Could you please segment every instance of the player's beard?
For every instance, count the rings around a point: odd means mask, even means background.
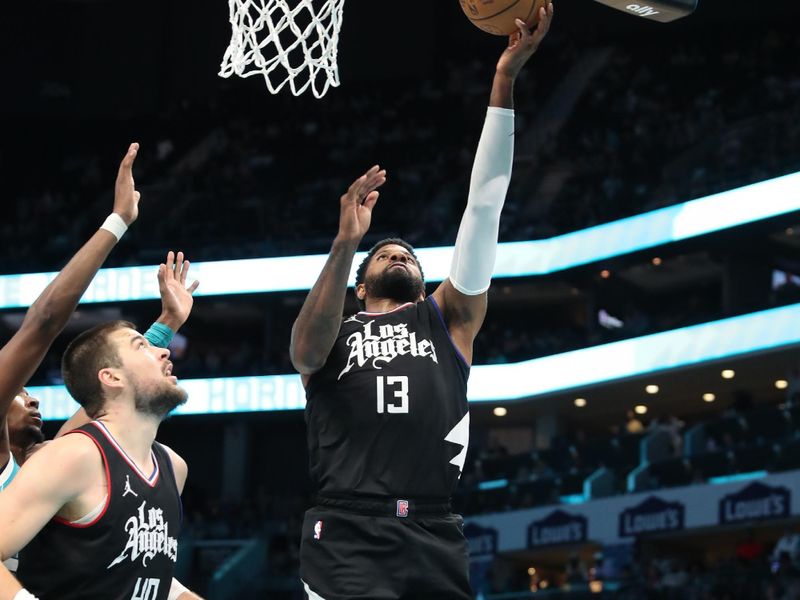
[[[11,444],[24,448],[38,444],[39,444],[45,441],[45,436],[40,427],[37,426],[31,423],[20,429],[16,432],[9,430]]]
[[[45,440],[45,436],[41,428],[35,425],[30,425],[27,431],[32,441],[32,445],[39,444],[43,443]]]
[[[176,408],[187,401],[188,395],[184,389],[166,382],[165,382],[153,389],[146,390],[134,381],[135,407],[138,412],[155,417],[159,419],[163,419]]]
[[[389,267],[376,275],[368,276],[365,280],[365,286],[367,295],[374,298],[386,298],[401,302],[417,302],[424,293],[424,285],[420,277],[416,277],[406,268],[393,268]]]

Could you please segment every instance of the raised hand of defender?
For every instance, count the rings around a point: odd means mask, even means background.
[[[554,14],[553,2],[549,2],[546,7],[541,7],[538,14],[539,20],[538,26],[532,33],[529,29],[530,25],[517,18],[516,23],[519,30],[509,36],[508,46],[499,59],[496,69],[498,73],[514,79],[528,60],[536,51],[549,30]]]
[[[375,165],[353,183],[345,194],[340,199],[340,214],[339,237],[349,240],[360,241],[369,229],[372,211],[379,197],[377,189],[386,182],[386,171]]]
[[[132,172],[132,168],[139,149],[139,143],[132,143],[121,163],[119,168],[115,186],[115,196],[113,212],[119,215],[129,227],[138,217],[138,206],[140,198],[140,193],[135,190],[135,185]]]
[[[166,263],[162,263],[159,267],[158,276],[159,289],[162,302],[162,314],[159,320],[170,327],[173,331],[177,331],[187,320],[193,307],[193,294],[199,285],[199,281],[195,281],[187,288],[186,281],[190,264],[189,260],[184,260],[184,252],[178,252],[176,257],[174,252],[170,251],[167,256]]]

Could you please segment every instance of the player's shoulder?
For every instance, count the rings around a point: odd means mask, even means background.
[[[186,464],[185,460],[174,450],[169,446],[160,442],[157,442],[164,450],[170,458],[174,465],[180,465],[185,466]]]
[[[87,435],[83,435],[75,433],[70,433],[40,446],[37,450],[28,457],[24,466],[28,468],[44,468],[49,472],[71,477],[75,477],[84,474],[92,474],[97,465],[102,463],[101,453],[95,441]]]
[[[183,486],[188,475],[188,463],[180,455],[171,448],[163,443],[158,443],[164,450],[170,459],[179,490],[182,490]]]
[[[34,455],[51,454],[64,454],[69,457],[75,457],[79,459],[86,458],[93,456],[99,456],[100,452],[97,443],[92,437],[77,430],[74,430],[41,446]]]

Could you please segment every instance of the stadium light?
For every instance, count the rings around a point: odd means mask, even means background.
[[[499,245],[495,267],[495,278],[511,278],[545,275],[789,213],[800,211],[800,172],[544,240],[503,243]],[[309,290],[314,283],[326,260],[326,255],[299,256],[192,263],[192,276],[202,282],[195,296],[211,296]],[[139,301],[159,298],[155,266],[139,266],[101,270],[82,298],[83,303]],[[34,273],[30,274],[0,276],[0,309],[28,307],[57,273]],[[448,277],[453,247],[420,248],[417,252],[429,282],[439,282]],[[353,283],[357,266],[366,254],[356,254],[349,282]]]

